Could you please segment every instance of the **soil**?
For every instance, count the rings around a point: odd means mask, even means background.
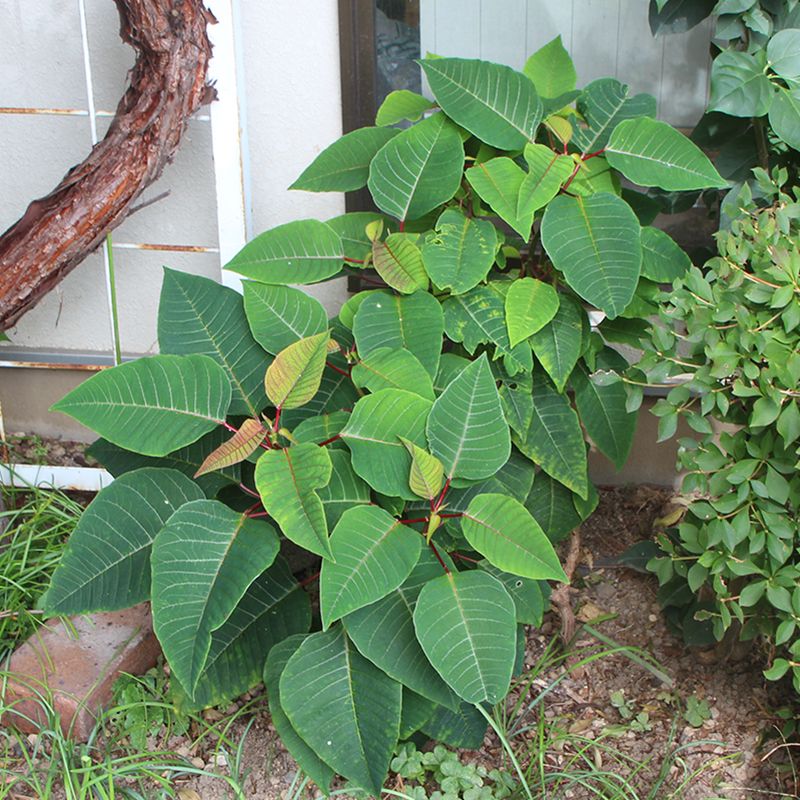
[[[603,490],[598,510],[583,527],[581,553],[573,602],[580,623],[610,615],[592,626],[619,645],[639,648],[655,657],[671,686],[624,654],[609,655],[575,669],[550,692],[543,705],[545,719],[558,722],[561,729],[599,743],[590,752],[597,765],[628,779],[642,797],[649,797],[668,753],[679,750],[663,786],[653,798],[748,800],[759,797],[798,797],[797,785],[786,781],[786,747],[768,755],[771,745],[763,740],[776,721],[770,710],[781,698],[768,697],[758,652],[689,651],[666,626],[656,601],[657,584],[652,575],[607,565],[633,544],[650,537],[653,522],[669,499],[669,491],[641,486]],[[296,769],[265,713],[253,721],[244,747],[245,797],[269,800],[287,797]],[[526,665],[533,666],[561,628],[557,614],[550,612],[540,630],[528,630]],[[482,751],[464,751],[462,761],[510,769],[496,735],[487,734]],[[620,690],[634,715],[646,711],[651,731],[634,732],[611,703],[611,694]],[[204,778],[186,781],[185,788],[195,790],[203,800],[227,797],[227,788],[218,780]],[[543,758],[551,774],[568,765],[575,746],[554,742]],[[707,702],[711,716],[695,729],[682,716],[688,697]],[[579,628],[569,664],[573,665],[598,648],[598,640]],[[564,674],[563,665],[540,674],[527,696],[530,700]],[[581,786],[550,788],[547,797],[587,798],[597,796]],[[203,752],[191,754],[214,768],[215,756]],[[390,776],[389,785],[403,786],[397,777]],[[608,755],[603,746],[615,749],[620,755]],[[245,721],[232,734],[243,733]],[[646,764],[635,774],[634,764]]]
[[[13,464],[23,464],[57,466],[100,467],[98,462],[85,454],[85,450],[87,446],[85,442],[27,434],[22,432],[8,434],[5,441],[8,452],[8,459],[4,451],[0,448],[0,461],[9,460]]]

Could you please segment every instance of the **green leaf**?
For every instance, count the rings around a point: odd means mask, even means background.
[[[708,105],[708,111],[719,111],[737,117],[759,117],[767,114],[773,97],[773,88],[762,66],[754,55],[736,50],[725,50],[713,59],[711,73],[711,90]]]
[[[377,208],[401,220],[417,219],[452,198],[458,189],[463,169],[464,155],[462,140],[455,126],[442,114],[435,114],[397,135],[378,152],[370,164],[368,186]]]
[[[782,658],[776,658],[773,662],[772,666],[768,669],[763,671],[764,676],[769,680],[780,680],[789,670],[791,666],[790,662]]]
[[[533,392],[534,412],[526,437],[514,437],[515,445],[548,474],[585,499],[588,493],[586,449],[579,420],[567,399],[556,391],[545,377],[540,374],[534,374],[534,387]]]
[[[559,308],[552,320],[531,337],[531,345],[534,353],[552,380],[559,392],[562,392],[571,373],[581,353],[585,313],[578,303],[571,297],[561,295]]]
[[[460,294],[474,287],[485,278],[494,263],[497,246],[497,238],[494,226],[490,222],[466,217],[458,208],[447,208],[438,219],[435,231],[428,234],[422,247],[422,258],[427,271],[436,286],[442,289],[450,289],[453,294]]]
[[[412,294],[418,290],[427,291],[429,282],[420,251],[414,242],[417,237],[399,233],[392,233],[383,242],[375,240],[372,245],[372,256],[373,264],[380,277],[391,287],[404,294]]]
[[[411,459],[401,441],[400,436],[422,447],[426,447],[425,426],[432,405],[430,401],[410,392],[398,389],[383,389],[359,399],[356,404],[350,419],[340,434],[351,451],[353,469],[377,491],[390,496],[414,499],[416,495],[410,490],[408,481]]]
[[[479,345],[487,343],[495,344],[495,358],[502,356],[507,370],[515,374],[521,370],[530,371],[531,365],[530,351],[527,345],[521,344],[511,349],[507,328],[505,314],[504,297],[491,286],[481,285],[464,294],[447,298],[443,304],[444,314],[444,325],[448,338],[457,343],[463,343],[465,349],[473,355]]]
[[[533,278],[523,278],[512,282],[505,300],[505,313],[510,343],[512,347],[543,328],[557,313],[559,306],[559,297],[554,288],[548,284]]]
[[[402,89],[390,92],[383,101],[377,112],[375,123],[380,126],[391,125],[404,121],[415,122],[421,118],[425,111],[433,106],[430,100],[412,91]]]
[[[451,747],[475,750],[480,749],[483,743],[488,724],[485,718],[476,707],[470,703],[462,702],[456,712],[444,706],[438,706],[431,717],[423,726],[423,732],[433,740],[443,743]]]
[[[255,473],[255,484],[261,496],[265,510],[275,519],[286,537],[307,550],[322,556],[331,557],[326,520],[322,501],[315,490],[327,485],[331,477],[332,469],[331,459],[326,449],[310,443],[303,443],[284,449],[267,451],[257,461]]]
[[[533,580],[500,570],[485,559],[478,562],[478,568],[484,570],[502,582],[515,604],[517,623],[541,626],[550,592],[549,586],[546,582]]]
[[[328,351],[329,333],[326,331],[297,341],[283,349],[276,357],[266,372],[265,383],[267,396],[276,408],[294,409],[304,405],[312,399],[319,389]]]
[[[347,133],[322,151],[289,188],[313,192],[344,192],[356,190],[365,186],[368,178],[370,162],[378,151],[392,138],[400,132],[395,129],[380,127],[364,127]]]
[[[605,386],[599,385],[591,380],[588,369],[582,363],[573,375],[573,385],[577,410],[581,421],[587,433],[599,450],[613,462],[617,470],[621,469],[625,464],[633,442],[638,416],[635,412],[629,413],[626,408],[627,396],[624,384],[620,382]]]
[[[182,506],[172,515],[156,537],[152,546],[152,608],[154,629],[173,672],[192,697],[210,652],[213,632],[226,622],[254,580],[272,564],[279,550],[278,536],[266,522],[249,519],[214,500],[196,500]]]
[[[298,340],[324,332],[328,327],[327,313],[321,303],[304,292],[293,287],[258,283],[250,281],[243,281],[244,306],[249,326],[256,341],[266,350],[274,356]]]
[[[458,702],[427,659],[416,637],[413,620],[413,613],[420,591],[426,583],[442,574],[442,567],[430,549],[426,547],[421,550],[418,562],[403,584],[381,600],[347,615],[343,621],[348,634],[363,655],[400,683],[432,701],[454,707]]]
[[[235,291],[207,278],[165,268],[158,313],[158,335],[160,352],[164,354],[185,355],[200,354],[209,356],[223,367],[231,383],[232,396],[229,414],[256,415],[266,404],[263,387],[263,376],[270,359],[257,344],[249,330],[240,295]]]
[[[210,357],[202,355],[159,355],[140,359],[97,373],[79,385],[51,408],[69,415],[116,445],[145,455],[163,456],[193,442],[224,422],[231,399],[231,386],[225,371]]]
[[[473,499],[461,520],[462,531],[470,545],[500,569],[513,574],[539,580],[551,579],[566,582],[566,577],[553,547],[536,521],[520,502],[508,496],[492,493],[479,495]]]
[[[425,59],[419,62],[437,101],[446,114],[457,123],[488,144],[504,150],[521,149],[527,141],[533,141],[542,116],[542,105],[534,86],[525,76],[509,67],[480,60],[453,58]]]
[[[338,435],[349,419],[349,413],[340,411],[307,418],[292,430],[292,435],[297,443],[304,443],[309,442],[318,444]],[[343,443],[337,441],[330,444],[330,448],[344,447]]]
[[[197,709],[226,703],[252,688],[261,681],[265,659],[272,646],[287,637],[308,631],[311,623],[311,612],[309,596],[300,586],[283,559],[279,555],[273,565],[254,580],[226,622],[212,633],[208,657],[194,692],[194,700],[186,702],[190,708]],[[181,686],[173,671],[171,679],[175,687]]]
[[[772,70],[783,78],[789,80],[800,81],[800,30],[796,28],[780,30],[768,41],[766,51],[768,63]]]
[[[127,608],[150,598],[150,551],[153,539],[173,512],[186,503],[202,498],[201,489],[187,477],[174,470],[145,467],[125,474],[102,490],[83,513],[70,537],[43,601],[43,606],[47,613],[67,615]]]
[[[603,78],[594,81],[586,86],[577,105],[587,124],[587,128],[576,128],[571,143],[584,154],[592,153],[604,149],[613,130],[623,120],[646,116],[654,117],[656,113],[656,99],[650,95],[644,93],[629,97],[629,87],[612,78]]]
[[[402,711],[399,736],[401,742],[410,737],[431,719],[437,704],[403,686]]]
[[[600,193],[587,197],[571,197],[564,195],[555,198],[546,208],[541,227],[542,243],[555,267],[561,271],[570,287],[591,304],[604,311],[609,318],[615,318],[626,308],[633,296],[639,277],[642,258],[639,223],[631,208],[621,199],[609,193]]]
[[[530,236],[535,209],[531,202],[529,193],[521,190],[530,176],[508,157],[497,157],[468,168],[464,174],[471,186],[486,203],[526,241]]]
[[[396,589],[405,581],[419,558],[421,538],[417,532],[401,523],[382,509],[375,506],[358,506],[345,511],[332,533],[330,543],[333,560],[323,559],[320,581],[320,605],[323,627],[327,628],[343,616],[383,598]]]
[[[408,296],[389,296],[379,293],[366,297],[355,315],[353,331],[359,355],[362,359],[378,348],[407,349],[420,361],[432,378],[436,375],[442,347],[443,323],[442,308],[437,299],[427,292],[419,292]]]
[[[560,34],[542,47],[529,57],[524,67],[523,72],[533,83],[539,95],[545,98],[556,98],[575,89],[577,78],[576,71],[572,60],[563,45]]]
[[[280,678],[280,696],[282,705],[293,727],[318,755],[336,771],[375,796],[379,796],[398,737],[401,712],[402,687],[363,657],[347,638],[342,628],[338,627],[310,635],[289,660]]]
[[[797,400],[789,400],[778,418],[776,427],[778,432],[783,439],[787,447],[800,437],[800,409]]]
[[[115,477],[143,467],[157,467],[177,470],[188,477],[192,478],[207,456],[223,443],[228,435],[224,427],[218,426],[197,441],[161,458],[145,456],[125,450],[100,437],[85,452],[97,460]],[[242,480],[239,465],[232,465],[198,477],[194,480],[207,497],[214,497],[222,487],[238,483]]]
[[[642,276],[660,283],[671,283],[678,278],[683,276],[691,266],[691,260],[684,250],[665,232],[653,227],[647,226],[641,228],[642,263],[641,272]]]
[[[571,491],[547,474],[543,472],[536,477],[529,495],[525,501],[525,506],[539,524],[551,542],[557,543],[563,539],[581,523],[582,519],[573,502],[573,495]]]
[[[774,131],[782,140],[795,149],[800,149],[800,89],[788,90],[780,86],[769,111],[769,122]]]
[[[433,500],[439,496],[444,480],[444,468],[440,460],[415,444],[405,439],[401,439],[412,460],[409,478],[409,486],[416,495],[424,499]]]
[[[447,477],[474,480],[490,477],[508,460],[510,453],[510,433],[502,412],[499,395],[485,353],[450,383],[431,408],[426,430],[431,452],[441,460]]]
[[[460,697],[471,703],[487,702],[494,704],[503,699],[508,691],[515,659],[516,643],[516,614],[513,601],[500,581],[484,572],[476,570],[471,572],[450,573],[430,581],[422,588],[414,612],[414,623],[418,639],[429,660],[441,676]]]
[[[301,768],[314,782],[321,791],[326,795],[334,775],[333,771],[296,732],[281,706],[280,693],[280,677],[287,663],[306,637],[300,633],[282,640],[270,649],[264,669],[264,681],[268,694],[269,708],[271,720],[283,744]]]
[[[198,468],[193,477],[198,477],[233,465],[242,462],[254,453],[266,439],[268,431],[258,419],[247,418],[231,437],[210,453]]]
[[[530,389],[512,388],[506,383],[502,383],[498,389],[504,414],[509,427],[520,435],[524,435],[530,423],[533,411],[533,404]]]
[[[326,224],[340,237],[344,248],[344,255],[348,260],[357,262],[364,261],[371,252],[372,242],[366,235],[366,228],[370,223],[381,222],[390,230],[396,230],[396,224],[383,215],[372,212],[351,212],[329,219]],[[350,262],[349,266],[356,268],[362,265]]]
[[[417,358],[408,349],[395,349],[388,347],[382,347],[372,351],[352,368],[351,378],[356,386],[368,388],[373,393],[384,388],[393,388],[411,391],[428,400],[435,399],[431,377]]]
[[[339,235],[326,223],[312,219],[294,221],[278,226],[259,235],[245,246],[224,268],[264,283],[279,284],[311,284],[330,278],[341,271],[344,257],[343,243]]]
[[[622,121],[615,128],[604,151],[609,164],[634,183],[643,186],[656,186],[669,191],[680,191],[712,187],[725,188],[729,184],[719,174],[705,154],[688,138],[668,124],[648,117]]]
[[[547,146],[539,144],[526,144],[524,151],[524,157],[528,166],[528,173],[520,188],[520,201],[526,209],[531,209],[535,211],[545,206],[558,192],[560,188],[571,175],[574,167],[573,158],[555,153]]]
[[[317,493],[323,505],[329,530],[333,529],[339,521],[344,512],[355,505],[367,505],[371,503],[371,496],[370,487],[353,471],[349,452],[342,450],[334,450],[329,453],[332,466],[332,473],[329,482],[318,490]]]

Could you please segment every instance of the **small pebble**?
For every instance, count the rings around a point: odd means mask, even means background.
[[[203,759],[198,757],[195,757],[190,760],[190,762],[193,766],[199,769],[205,769],[205,763]]]

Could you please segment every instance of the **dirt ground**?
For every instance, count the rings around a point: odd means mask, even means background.
[[[606,615],[613,617],[593,626],[617,644],[638,647],[651,654],[674,684],[670,686],[623,654],[606,656],[574,670],[551,691],[543,704],[545,718],[566,732],[599,742],[591,751],[596,765],[629,777],[640,798],[648,797],[669,751],[678,751],[664,785],[652,798],[744,800],[798,796],[797,788],[779,768],[789,749],[783,747],[766,757],[773,744],[764,743],[764,735],[775,723],[769,708],[777,699],[768,696],[756,653],[736,658],[715,652],[689,652],[666,627],[656,602],[656,581],[649,575],[618,567],[604,566],[636,542],[649,537],[652,523],[668,498],[666,491],[640,487],[603,490],[599,508],[583,528],[581,556],[573,601],[580,622]],[[297,767],[280,744],[266,714],[257,718],[248,732],[244,753],[245,789],[247,798],[286,798]],[[534,665],[561,626],[556,613],[549,612],[541,629],[528,631],[526,665]],[[496,736],[488,733],[481,752],[464,752],[462,760],[509,769]],[[634,715],[646,711],[651,730],[636,733],[622,718],[610,697],[620,690]],[[569,766],[575,743],[553,741],[543,760],[553,773]],[[225,785],[209,777],[183,783],[205,800],[227,797]],[[698,727],[691,727],[681,714],[689,697],[706,702],[712,715]],[[563,666],[541,673],[528,693],[529,701],[563,675]],[[578,633],[571,665],[598,648],[598,641],[590,634]],[[547,797],[591,798],[597,795],[575,786],[560,793],[555,786]],[[215,756],[201,752],[190,755],[214,769]],[[634,776],[634,764],[646,764]]]
[[[85,454],[86,443],[84,442],[20,433],[8,433],[5,444],[8,452],[8,460],[13,464],[22,464],[63,466],[96,467],[100,466],[95,460]],[[0,448],[0,461],[6,460],[6,453]]]

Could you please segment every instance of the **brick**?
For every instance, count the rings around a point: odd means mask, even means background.
[[[155,665],[160,649],[152,628],[149,605],[141,604],[130,609],[76,617],[71,620],[74,631],[57,619],[50,620],[14,652],[8,667],[11,676],[7,686],[5,706],[10,709],[2,718],[2,724],[12,725],[24,733],[36,732],[46,720],[41,704],[36,698],[37,693],[52,698],[53,705],[60,718],[62,730],[77,740],[85,741],[91,733],[101,709],[110,705],[113,684],[120,673],[141,674]]]

